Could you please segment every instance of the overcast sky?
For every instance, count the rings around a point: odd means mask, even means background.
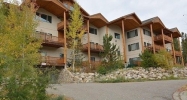
[[[184,32],[187,33],[187,0],[77,0],[77,1],[83,9],[85,9],[90,15],[98,13],[102,13],[108,21],[110,21],[125,15],[131,13],[135,12],[140,19],[142,21],[156,16],[160,17],[160,18],[163,22],[167,28],[171,28],[176,27],[178,28],[180,32]]]

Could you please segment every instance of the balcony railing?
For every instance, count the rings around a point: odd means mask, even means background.
[[[90,43],[90,51],[93,52],[102,52],[104,50],[102,45],[101,45],[97,43]],[[88,43],[84,44],[83,45],[83,51],[87,51],[88,49]]]
[[[154,41],[158,41],[163,40],[162,34],[160,35],[158,35],[154,37]],[[172,42],[172,38],[166,35],[164,35],[164,40],[167,42],[171,43]]]
[[[40,39],[42,39],[42,45],[47,46],[59,48],[59,47],[63,47],[64,43],[64,39],[62,38],[60,38],[56,36],[52,36],[52,34],[50,34],[39,32],[41,33],[36,33],[36,37]]]
[[[57,57],[43,56],[42,57],[41,65],[50,66],[64,66],[64,58]]]
[[[175,51],[175,56],[182,56],[181,52],[179,51]]]
[[[85,68],[84,72],[95,72],[97,68],[97,67],[101,65],[101,61],[91,61],[90,65],[88,62],[89,61],[83,61],[82,64]]]
[[[58,30],[60,30],[64,28],[64,21],[61,21],[61,22],[57,24]],[[69,25],[69,21],[66,21],[66,25]]]
[[[155,51],[159,51],[165,49],[164,47],[159,45],[155,44]]]

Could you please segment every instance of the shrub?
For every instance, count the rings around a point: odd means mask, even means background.
[[[142,60],[141,65],[142,67],[146,68],[153,67],[157,67],[155,65],[154,56],[149,50],[145,50],[141,55],[139,55]]]
[[[154,60],[156,63],[157,67],[163,67],[161,68],[171,69],[173,66],[173,59],[170,53],[165,50],[161,50],[156,54],[155,54],[153,58],[154,58]]]

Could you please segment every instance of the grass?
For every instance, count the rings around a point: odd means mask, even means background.
[[[75,100],[72,98],[60,95],[55,94],[51,94],[49,95],[50,99],[51,100]]]
[[[101,83],[115,83],[128,82],[140,82],[151,81],[155,81],[168,80],[174,80],[187,79],[185,78],[176,78],[173,76],[169,76],[171,77],[167,77],[163,79],[126,79],[123,77],[117,77],[116,79],[112,79],[104,80],[105,79],[101,80],[96,80],[96,82]]]

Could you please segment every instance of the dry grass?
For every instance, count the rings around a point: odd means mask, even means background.
[[[61,95],[53,94],[48,94],[48,95],[52,100],[59,97]],[[63,100],[73,100],[75,99],[65,96],[63,96]]]

